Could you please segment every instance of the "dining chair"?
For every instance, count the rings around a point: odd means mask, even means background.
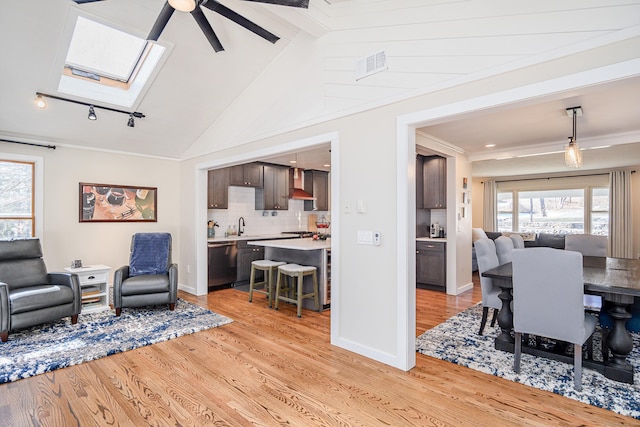
[[[586,234],[568,234],[565,238],[565,250],[581,252],[583,256],[607,257],[608,238],[605,236]]]
[[[583,256],[606,257],[607,255],[608,238],[604,236],[585,234],[568,234],[565,238],[565,250],[580,252]],[[584,296],[584,307],[594,312],[599,312],[601,309],[603,304],[602,297],[598,295],[592,295],[588,294]]]
[[[499,265],[495,244],[493,240],[488,238],[478,240],[474,243],[479,272],[482,295],[482,302],[483,310],[480,328],[478,335],[482,335],[487,319],[490,307],[494,309],[492,317],[491,326],[494,327],[498,312],[502,305],[502,302],[498,296],[502,290],[494,284],[492,279],[487,277],[483,277],[482,273]]]
[[[582,256],[577,252],[548,248],[530,248],[513,250],[513,326],[515,342],[514,369],[516,373],[520,373],[520,365],[522,341],[522,334],[530,334],[574,344],[574,387],[577,391],[581,390],[582,363],[582,347],[594,332],[597,322],[595,317],[585,312],[583,305],[584,290]]]
[[[512,261],[512,253],[514,249],[514,245],[512,239],[506,236],[501,236],[495,239],[495,243],[496,251],[498,259],[499,265],[503,265]]]
[[[509,237],[512,241],[513,243],[514,249],[524,249],[525,247],[524,240],[522,236],[518,234],[510,234]]]

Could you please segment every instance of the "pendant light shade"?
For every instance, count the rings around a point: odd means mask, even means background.
[[[565,148],[565,165],[569,167],[575,168],[579,168],[583,166],[582,153],[576,140],[577,136],[577,116],[582,115],[582,111],[581,107],[573,107],[566,110],[568,114],[572,116],[573,120],[573,135],[569,139],[569,144]]]
[[[97,120],[97,118],[93,105],[91,105],[90,104],[89,109],[88,119],[93,121]]]

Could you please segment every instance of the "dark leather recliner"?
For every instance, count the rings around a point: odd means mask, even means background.
[[[178,266],[171,262],[171,233],[137,233],[132,236],[130,258],[129,265],[123,266],[114,272],[113,299],[116,316],[120,316],[122,307],[137,307],[151,305],[168,304],[170,310],[174,310],[177,299],[178,277]]]
[[[39,238],[4,241],[0,241],[0,338],[2,342],[6,342],[10,331],[54,321],[67,316],[71,316],[72,324],[76,324],[81,310],[81,290],[78,275],[70,273],[47,273]]]

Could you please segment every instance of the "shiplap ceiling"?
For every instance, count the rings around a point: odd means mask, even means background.
[[[65,53],[70,19],[80,14],[145,38],[165,1],[161,0],[108,0],[79,5],[69,0],[36,0],[25,2],[5,2],[0,19],[2,95],[0,99],[0,137],[24,141],[50,143],[180,159],[201,155],[288,130],[424,93],[438,84],[583,43],[640,25],[640,1],[617,0],[513,2],[486,0],[311,0],[309,10],[231,0],[219,1],[281,37],[275,46],[208,10],[204,11],[226,49],[216,55],[190,16],[175,12],[159,40],[168,51],[153,81],[133,107],[147,116],[128,129],[125,115],[104,113],[94,122],[86,121],[87,109],[77,105],[52,101],[48,109],[40,112],[31,104],[36,91],[55,94],[61,63]],[[487,139],[500,142],[501,148],[547,146],[552,142],[564,142],[570,130],[569,118],[559,117],[552,127],[529,125],[537,117],[557,115],[564,102],[583,100],[585,125],[579,123],[579,135],[604,137],[609,134],[638,131],[639,121],[613,126],[614,120],[606,121],[596,106],[615,101],[617,110],[640,118],[637,103],[624,96],[607,99],[608,90],[638,94],[637,81],[626,88],[609,87],[571,94],[566,100],[551,99],[534,106],[512,106],[509,111],[488,111],[460,122],[443,123],[421,131],[465,149],[479,165],[493,162],[481,154]],[[357,59],[384,49],[389,69],[360,80],[354,79]],[[328,155],[324,146],[318,156]],[[615,118],[615,109],[607,112]]]

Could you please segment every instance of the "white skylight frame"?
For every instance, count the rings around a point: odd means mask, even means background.
[[[139,30],[132,31],[89,14],[79,8],[71,7],[64,33],[61,39],[60,53],[56,59],[52,72],[52,89],[61,94],[66,94],[85,99],[89,102],[112,104],[117,107],[123,107],[129,109],[135,109],[139,105],[141,96],[148,88],[166,59],[172,47],[155,42],[148,42],[139,34]],[[74,32],[77,21],[88,20],[101,24],[137,37],[148,46],[143,53],[144,60],[139,68],[132,71],[133,77],[129,82],[115,85],[108,85],[89,79],[85,79],[67,75],[69,70],[65,70],[66,57]]]

